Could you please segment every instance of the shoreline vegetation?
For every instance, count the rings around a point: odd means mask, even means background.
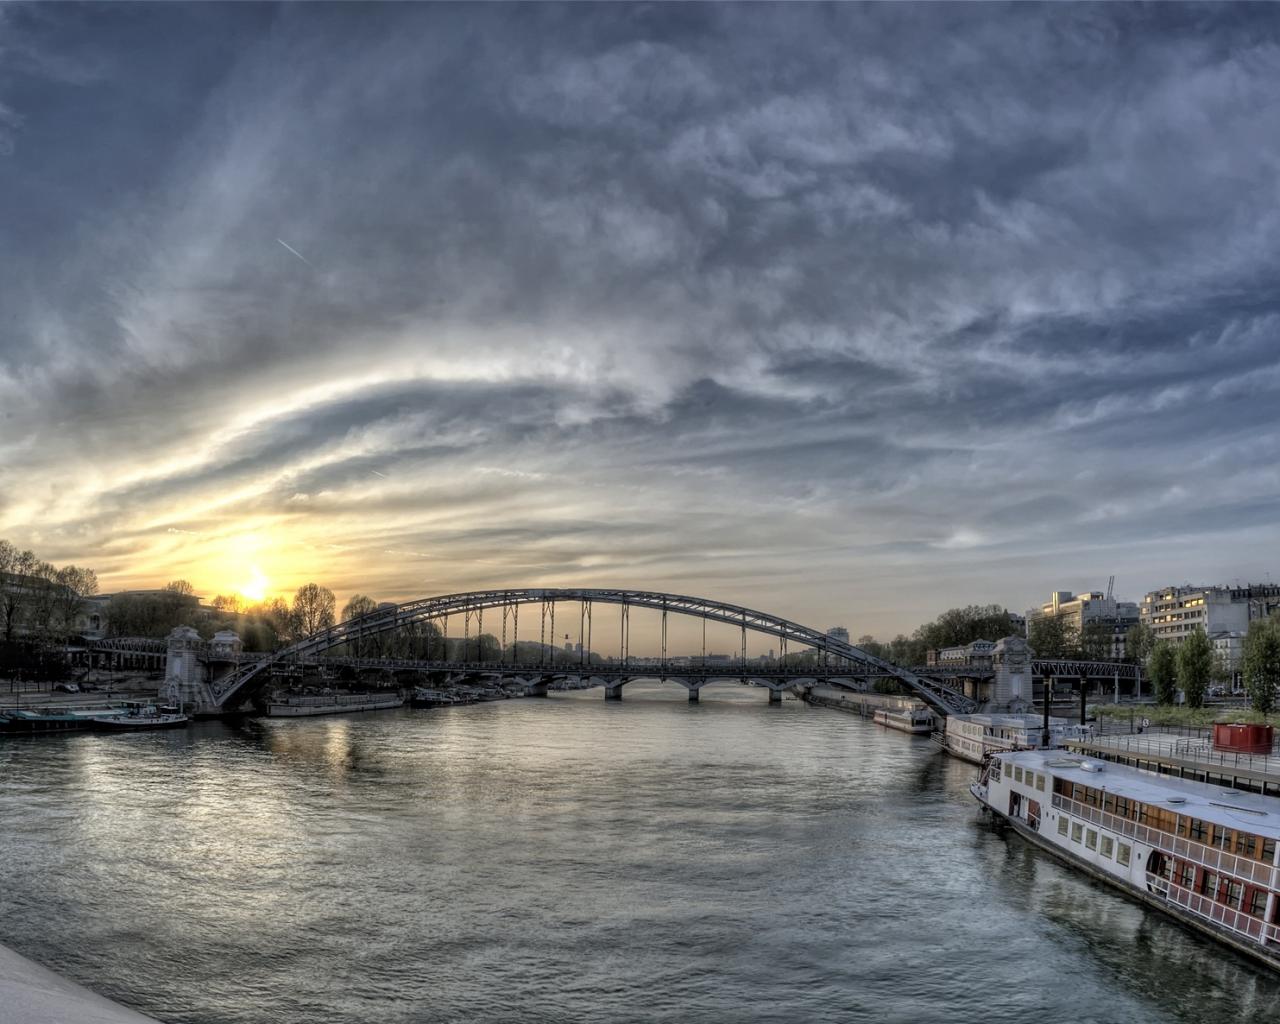
[[[1152,726],[1171,726],[1209,728],[1216,723],[1268,724],[1280,728],[1280,713],[1263,714],[1246,707],[1212,707],[1198,708],[1158,705],[1098,704],[1091,707],[1097,717],[1123,719],[1133,716],[1147,719]]]

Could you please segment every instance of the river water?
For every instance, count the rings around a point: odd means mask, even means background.
[[[1280,981],[1162,918],[1064,869],[1014,836],[1002,837],[980,822],[966,787],[975,769],[939,755],[928,742],[793,700],[769,708],[762,688],[709,686],[697,706],[675,685],[631,683],[622,702],[605,702],[598,690],[444,710],[375,712],[344,717],[201,724],[185,732],[16,739],[0,742],[0,940],[107,995],[175,1024],[468,1021],[891,1022],[1228,1022],[1277,1020]]]

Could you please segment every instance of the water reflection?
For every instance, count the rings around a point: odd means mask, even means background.
[[[0,938],[175,1024],[265,1021],[890,1021],[1268,1021],[1280,989],[1274,980],[1145,909],[1070,872],[1014,837],[1002,837],[980,822],[966,788],[974,768],[939,756],[929,743],[848,716],[793,703],[769,708],[764,690],[733,685],[707,690],[693,707],[671,688],[635,682],[620,703],[604,703],[600,690],[422,713],[406,709],[344,717],[202,725],[180,734],[62,737],[0,745]]]

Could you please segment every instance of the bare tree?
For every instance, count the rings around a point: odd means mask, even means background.
[[[377,603],[373,598],[362,594],[356,594],[348,601],[343,610],[342,621],[348,621],[371,613],[377,610]],[[368,652],[369,644],[361,631],[351,645],[353,655],[358,658],[365,656]]]
[[[314,583],[308,583],[299,588],[295,595],[293,612],[299,636],[306,636],[333,625],[335,621],[336,600],[332,591]]]
[[[59,605],[59,594],[58,571],[50,562],[38,561],[29,575],[30,581],[30,601],[28,609],[28,620],[31,631],[40,638],[47,639],[51,635],[53,622]]]
[[[72,565],[68,565],[56,571],[56,609],[65,632],[69,633],[74,632],[77,618],[84,606],[85,599],[98,593],[99,586],[96,574],[93,570]]]
[[[34,577],[39,561],[31,550],[18,551],[5,541],[9,553],[7,557],[9,578],[7,585],[0,587],[0,609],[3,613],[5,636],[6,641],[12,640],[15,631],[27,616],[34,599],[35,582]]]

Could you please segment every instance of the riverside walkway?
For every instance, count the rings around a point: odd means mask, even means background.
[[[155,1019],[124,1007],[64,978],[7,948],[0,945],[0,1024],[157,1024]]]

